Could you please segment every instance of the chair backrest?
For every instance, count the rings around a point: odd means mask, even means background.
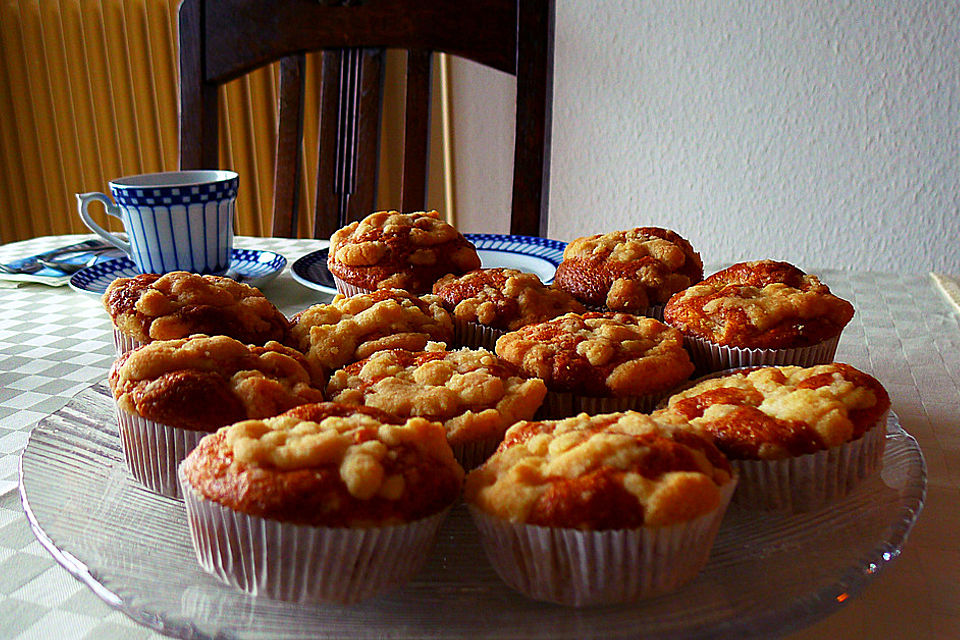
[[[180,69],[180,165],[182,169],[218,167],[218,86],[258,68],[280,60],[279,116],[272,234],[288,237],[296,236],[304,94],[305,53],[322,51],[318,177],[313,237],[324,238],[349,221],[361,218],[375,210],[385,49],[407,50],[404,144],[400,211],[422,210],[426,205],[432,52],[446,52],[515,76],[517,92],[511,234],[546,235],[552,90],[554,0],[183,0],[179,15]]]

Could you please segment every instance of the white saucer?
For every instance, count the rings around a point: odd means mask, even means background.
[[[527,236],[492,234],[465,234],[466,238],[476,247],[483,268],[506,267],[536,274],[545,285],[552,282],[558,265],[561,261],[566,243],[556,240]],[[328,248],[324,248],[310,253],[296,260],[291,267],[291,274],[295,280],[310,288],[329,293],[337,293],[333,278],[327,267]]]
[[[272,280],[283,270],[287,262],[285,257],[276,252],[234,248],[231,252],[231,267],[226,275],[234,280],[256,287],[260,287]],[[115,279],[134,277],[140,273],[129,258],[121,258],[96,264],[77,271],[70,279],[69,284],[73,289],[83,293],[100,296]]]

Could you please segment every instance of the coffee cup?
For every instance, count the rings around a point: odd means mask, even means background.
[[[113,201],[105,193],[95,192],[77,194],[79,214],[87,227],[126,253],[141,273],[164,273],[181,270],[197,273],[223,275],[229,270],[234,235],[233,226],[239,175],[231,171],[209,170],[192,170],[134,175],[116,179],[108,183]],[[100,227],[90,216],[89,206],[97,200],[104,205],[106,213],[121,220],[127,236],[127,240]]]

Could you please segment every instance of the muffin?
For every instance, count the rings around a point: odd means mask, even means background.
[[[154,341],[120,356],[110,369],[109,382],[116,403],[120,437],[127,465],[136,479],[153,491],[172,497],[180,497],[175,467],[204,435],[239,420],[274,416],[300,404],[323,401],[322,390],[312,386],[304,355],[274,341],[262,346],[249,346],[227,336],[194,336],[186,339]]]
[[[549,390],[540,417],[563,418],[582,412],[593,414],[627,410],[645,411],[654,408],[657,402],[687,379],[694,370],[679,332],[652,318],[620,313],[587,312],[583,314],[569,313],[546,322],[526,326],[498,338],[495,351],[498,355],[517,366],[523,375],[543,379]]]
[[[666,407],[656,412],[654,417],[683,419],[699,434],[711,439],[730,460],[741,479],[734,501],[758,509],[801,511],[815,509],[845,494],[880,467],[885,444],[886,418],[890,405],[888,394],[877,379],[847,364],[831,363],[805,368],[796,366],[764,367],[708,377],[689,388],[670,397]]]
[[[480,259],[474,246],[452,226],[440,219],[437,211],[406,213],[382,210],[341,228],[332,235],[328,256],[328,268],[334,278],[338,291],[347,296],[379,289],[401,289],[417,294],[429,293],[437,279],[449,273],[459,275],[480,267]]]
[[[345,365],[368,357],[377,351],[389,349],[423,350],[430,341],[451,343],[453,335],[453,322],[437,297],[430,295],[419,297],[402,290],[385,289],[349,297],[337,294],[331,303],[314,305],[294,316],[291,334],[296,345],[307,357],[316,378],[325,376]]]
[[[493,349],[498,338],[505,333],[526,325],[546,321],[569,312],[580,313],[586,311],[582,304],[562,290],[545,286],[535,274],[500,267],[475,270],[461,276],[448,274],[434,284],[433,293],[439,297],[454,319],[454,343],[463,346]]]
[[[241,421],[204,437],[179,468],[191,537],[201,566],[221,580],[251,594],[300,603],[330,602],[348,604],[370,597],[409,580],[424,563],[446,513],[460,493],[463,471],[454,459],[441,425],[418,417],[403,421],[373,409],[329,403],[303,405],[274,418]]]
[[[664,311],[664,321],[682,331],[697,369],[703,373],[745,366],[791,364],[804,366],[832,362],[841,333],[855,312],[850,303],[836,296],[814,275],[809,275],[789,263],[763,260],[735,264],[676,294],[668,302]]]
[[[102,297],[102,302],[113,322],[115,343],[119,354],[151,341],[185,338],[195,334],[226,335],[246,344],[264,345],[269,341],[285,342],[289,325],[287,318],[257,289],[225,277],[177,271],[164,274],[143,274],[130,278],[118,278],[111,283]]]
[[[672,295],[701,280],[703,276],[702,261],[689,242],[675,232],[657,227],[642,227],[634,229],[590,236],[576,239],[565,247],[562,261],[557,270],[554,285],[567,291],[593,311],[618,311],[650,316],[662,321],[663,306]]]
[[[584,415],[557,421],[521,422],[508,429],[504,441],[490,459],[467,476],[464,496],[481,536],[482,545],[495,570],[508,585],[535,599],[577,606],[624,602],[673,590],[696,575],[705,563],[736,482],[726,458],[707,440],[678,426],[633,411],[593,416]]]
[[[373,407],[404,418],[418,416],[442,423],[455,456],[464,468],[473,468],[488,457],[500,442],[506,429],[517,421],[531,419],[544,399],[546,388],[542,380],[521,378],[515,367],[485,349],[431,350],[415,352],[397,350],[381,351],[364,360],[349,365],[333,374],[326,389],[327,398],[337,402]]]

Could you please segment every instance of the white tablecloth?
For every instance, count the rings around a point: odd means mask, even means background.
[[[854,273],[810,268],[836,293],[852,302],[858,312],[841,338],[837,358],[875,375],[889,391],[903,427],[919,440],[929,469],[927,504],[899,559],[887,565],[862,595],[849,601],[839,612],[791,638],[960,638],[960,427],[960,322],[927,274]],[[146,638],[159,636],[112,609],[53,560],[32,534],[21,507],[18,491],[18,461],[32,427],[90,384],[103,380],[113,359],[110,321],[96,297],[69,289],[32,284],[0,291],[0,601],[0,638]],[[288,270],[262,289],[285,313],[291,314],[330,297],[294,282]],[[289,262],[326,244],[309,240],[238,238],[236,246],[274,250],[286,256]],[[76,237],[41,238],[0,247],[0,262],[66,244]]]

